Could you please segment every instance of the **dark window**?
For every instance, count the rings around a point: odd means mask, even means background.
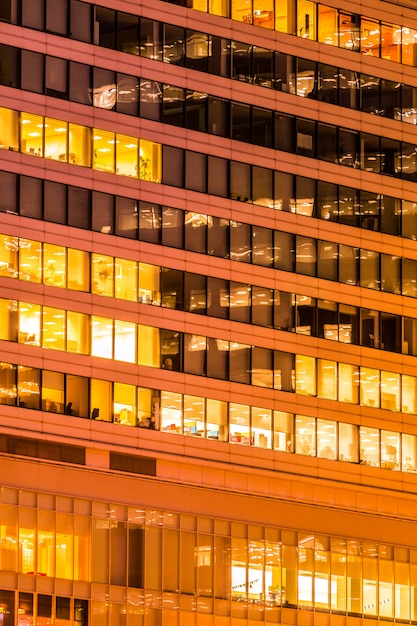
[[[273,50],[262,48],[257,46],[253,46],[252,55],[252,62],[253,82],[264,87],[271,88],[273,87],[273,81],[274,77],[273,68]]]
[[[17,193],[17,186],[18,180],[16,174],[7,172],[0,172],[0,187],[1,191],[0,198],[0,212],[11,213],[18,214]]]
[[[271,229],[257,226],[252,226],[252,260],[253,264],[268,267],[274,267],[274,262],[273,232]]]
[[[163,145],[163,172],[162,176],[164,184],[179,187],[183,187],[184,181],[184,150],[170,146]]]
[[[273,147],[273,112],[269,110],[256,107],[252,107],[252,138],[251,140],[254,144],[269,147]]]
[[[185,127],[196,131],[207,132],[207,110],[208,98],[207,94],[199,92],[186,90],[185,109]]]
[[[151,457],[137,456],[114,452],[110,452],[110,469],[138,474],[144,474],[154,476],[156,475],[156,459]],[[125,535],[126,530],[123,528],[123,535]],[[117,541],[116,537],[112,536],[112,539]],[[137,559],[139,555],[137,554],[133,557]],[[118,583],[122,585],[126,583]],[[131,563],[133,569],[133,562],[132,564]]]
[[[93,70],[93,105],[96,107],[111,110],[115,107],[117,98],[116,95],[117,91],[116,84],[116,74],[112,71],[94,67]]]
[[[13,0],[0,0],[0,20],[15,23],[15,18],[14,14],[12,17],[12,6]]]
[[[360,252],[360,286],[365,288],[379,290],[380,288],[380,254],[374,251],[361,249]]]
[[[207,184],[207,159],[205,154],[185,150],[185,188],[195,191],[206,192]]]
[[[163,57],[163,61],[175,65],[184,65],[184,29],[180,27],[168,24],[164,24],[164,34]]]
[[[294,210],[295,198],[294,184],[295,176],[291,174],[275,171],[274,174],[274,208],[287,212],[291,212]]]
[[[349,187],[339,186],[339,222],[350,225],[355,226],[359,224],[360,209],[359,196],[359,191]]]
[[[256,325],[267,327],[273,327],[273,290],[255,286],[252,286],[252,323]]]
[[[339,163],[343,165],[356,168],[359,163],[359,151],[358,149],[359,133],[355,131],[350,131],[339,127]]]
[[[257,347],[252,347],[251,380],[252,385],[269,388],[273,388],[273,351],[269,349]]]
[[[117,111],[125,114],[137,116],[139,109],[139,81],[136,77],[117,73]]]
[[[358,285],[358,271],[359,249],[350,246],[339,244],[339,282],[352,285]]]
[[[138,16],[120,12],[117,12],[117,49],[126,53],[139,55],[139,18]]]
[[[207,315],[223,319],[227,319],[229,315],[229,284],[227,280],[210,277],[207,277]]]
[[[208,159],[208,193],[214,195],[224,197],[228,197],[228,166],[229,164],[227,160],[219,157],[209,156]]]
[[[365,229],[379,231],[379,194],[364,191],[360,191],[360,226]]]
[[[247,202],[251,201],[251,166],[248,164],[235,161],[230,161],[230,197],[238,201]]]
[[[175,208],[167,207],[162,207],[162,244],[168,246],[178,248],[183,248],[184,224],[184,211]]]
[[[44,26],[44,0],[22,0],[21,7],[21,20],[22,26],[39,30],[43,30]]]
[[[339,212],[338,203],[338,186],[332,183],[328,183],[321,181],[317,181],[317,214],[319,218],[331,221],[337,221]]]
[[[314,157],[316,153],[316,141],[315,137],[316,131],[316,122],[300,118],[296,118],[296,153],[305,156]]]
[[[167,268],[161,268],[161,303],[163,307],[172,309],[183,310],[183,277],[184,273],[178,270],[174,270]]]
[[[230,103],[226,100],[215,98],[209,95],[208,102],[208,132],[215,135],[225,137],[229,137],[229,111]]]
[[[353,109],[359,109],[360,82],[358,73],[351,70],[343,69],[339,69],[339,90],[338,101],[339,105],[345,107]]]
[[[274,147],[278,150],[289,152],[294,152],[294,117],[275,112],[274,123]]]
[[[184,126],[185,90],[179,87],[168,85],[164,85],[163,90],[163,96],[162,119],[163,122],[177,126]]]
[[[144,202],[140,202],[139,207],[139,238],[141,241],[145,241],[153,243],[160,243],[161,235],[161,206]]]
[[[68,31],[68,0],[46,0],[46,30],[50,32],[62,35],[66,35]]]
[[[116,31],[116,11],[102,7],[96,5],[96,14],[97,36],[95,43],[101,46],[108,48],[115,49],[116,45],[115,37]]]
[[[326,300],[318,300],[317,303],[318,336],[328,339],[337,341],[339,339],[338,326],[338,318],[337,303]]]
[[[91,218],[91,191],[77,187],[68,187],[68,225],[90,230]]]
[[[337,138],[337,130],[336,126],[319,123],[317,125],[317,158],[321,160],[328,161],[334,163],[338,163]]]
[[[69,99],[72,101],[88,105],[92,104],[91,87],[92,87],[91,72],[91,67],[87,65],[71,61],[70,60],[69,79]]]
[[[220,258],[229,258],[229,221],[223,218],[211,217],[208,223],[207,246],[207,253]]]
[[[251,286],[242,283],[231,281],[230,284],[230,309],[229,314],[231,320],[246,323],[250,323],[251,317]]]
[[[162,23],[157,21],[145,18],[141,18],[140,23],[140,52],[141,56],[161,61],[162,59]]]
[[[92,230],[95,231],[107,234],[112,234],[114,231],[114,198],[112,195],[100,192],[93,191],[92,200]]]
[[[232,78],[246,82],[253,82],[253,77],[251,67],[252,46],[249,44],[232,41]]]
[[[398,176],[401,168],[400,163],[400,142],[392,139],[381,137],[380,141],[381,161],[381,173],[392,176]]]
[[[295,58],[290,55],[278,52],[275,52],[275,83],[274,85],[276,90],[289,93],[295,93]]]
[[[45,91],[46,95],[64,99],[68,99],[68,63],[66,60],[55,57],[45,56]]]
[[[44,55],[26,50],[21,50],[21,89],[31,91],[37,93],[43,93],[44,89]]]
[[[243,344],[238,344],[234,342],[230,349],[229,356],[229,381],[246,384],[250,384],[251,380],[251,346]]]
[[[230,256],[231,260],[249,263],[251,262],[251,228],[249,224],[232,221],[230,224]]]
[[[42,219],[43,209],[43,189],[42,180],[40,179],[22,176],[20,178],[20,187],[19,210],[20,215],[27,217],[30,217],[38,219]]]
[[[56,619],[63,620],[67,620],[67,621],[71,619],[71,613],[70,609],[71,603],[70,598],[56,596]]]
[[[206,293],[206,277],[202,275],[186,272],[184,275],[184,310],[190,312],[200,314],[206,314],[206,306],[207,302]]]
[[[18,87],[19,73],[19,50],[10,46],[0,45],[0,84],[12,87]]]
[[[207,223],[210,218],[203,214],[186,211],[185,214],[185,249],[188,250],[201,253],[206,253],[207,245]]]
[[[381,254],[381,290],[395,294],[401,294],[401,257],[385,254]]]
[[[227,77],[230,77],[231,69],[230,40],[215,36],[209,35],[208,72],[215,75]]]
[[[361,141],[361,169],[371,172],[380,173],[381,168],[380,138],[378,136],[365,133],[361,133],[360,137]]]
[[[66,186],[62,184],[49,181],[45,181],[44,188],[44,220],[65,225],[67,220],[66,215]]]
[[[80,626],[88,626],[88,600],[84,600],[75,598],[74,601],[74,621]]]
[[[18,367],[18,406],[33,409],[40,409],[40,378],[41,372],[38,368],[34,368],[20,365]]]
[[[294,315],[292,303],[292,294],[287,292],[283,292],[276,290],[274,292],[274,328],[284,330],[292,330],[294,326]]]
[[[0,404],[16,406],[17,396],[16,398],[17,382],[16,376],[17,374],[17,367],[8,363],[0,363],[0,387],[2,391],[0,395]],[[17,323],[17,318],[16,313],[9,311],[7,323]],[[17,271],[17,268],[12,268],[16,271]]]
[[[318,63],[317,90],[317,99],[321,101],[333,104],[337,104],[338,94],[338,70],[336,67],[328,65],[322,63]]]
[[[70,36],[77,40],[90,43],[92,40],[91,13],[93,7],[88,3],[77,0],[71,0],[70,31]]]
[[[382,195],[380,200],[381,232],[398,236],[401,232],[401,199]]]
[[[275,249],[275,268],[287,271],[294,271],[295,250],[294,245],[294,235],[285,232],[275,231],[274,243]]]
[[[379,114],[380,108],[379,85],[380,79],[377,77],[361,74],[360,78],[361,98],[361,111],[368,113]]]
[[[210,36],[204,33],[187,29],[186,32],[186,66],[193,69],[205,72],[207,72],[208,64],[208,59],[210,51],[209,37]]]
[[[329,280],[337,281],[338,275],[338,244],[331,242],[317,240],[318,248],[317,252],[318,256],[317,263],[318,263],[317,270],[317,274],[319,278],[323,278]]]
[[[397,119],[401,110],[400,104],[401,88],[401,84],[397,82],[383,79],[380,79],[380,114],[391,119]]]
[[[184,334],[184,372],[191,374],[200,375],[200,376],[205,375],[206,369],[206,341],[204,337],[196,336],[198,335]]]
[[[251,107],[248,105],[232,102],[231,105],[231,135],[232,139],[248,142],[251,142]]]
[[[144,530],[140,526],[130,523],[129,522],[128,531],[128,586],[135,588],[143,588],[144,584],[143,570],[144,556]]]
[[[293,377],[295,372],[294,355],[290,353],[283,352],[275,350],[274,353],[274,388],[283,391],[294,391],[293,386]]]
[[[297,176],[296,179],[296,206],[295,204],[296,213],[308,216],[315,216],[316,182],[314,179]]]
[[[181,356],[181,336],[178,332],[167,330],[160,330],[161,354],[161,368],[170,369],[174,371],[182,371]]]
[[[138,239],[138,202],[134,199],[117,196],[116,199],[116,211],[115,230],[115,234],[120,236],[134,239]]]
[[[159,121],[161,119],[162,99],[162,84],[158,82],[147,79],[140,79],[140,116],[143,118]]]
[[[37,614],[42,617],[52,617],[52,596],[48,595],[38,594],[38,603]]]
[[[207,338],[207,376],[223,380],[228,380],[228,366],[229,346],[227,341],[211,338]]]
[[[296,235],[296,273],[298,273],[310,276],[316,276],[316,250],[317,240],[309,237],[300,236]]]

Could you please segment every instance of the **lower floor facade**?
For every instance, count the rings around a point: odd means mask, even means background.
[[[84,465],[81,455],[75,464],[1,453],[0,458],[0,621],[5,626],[199,626],[250,626],[261,623],[306,624],[358,624],[358,619],[417,623],[417,544],[415,529],[414,476],[379,469],[310,458],[280,462],[280,453],[269,452],[276,459],[274,472],[262,462],[262,450],[257,456],[240,449],[228,456],[226,442],[222,454],[212,455],[212,442],[180,443],[187,438],[146,431],[143,449],[150,455],[154,445],[162,435],[152,476],[122,464],[119,471],[110,468],[108,451],[100,446],[85,449]],[[186,445],[195,446],[183,456],[179,450]],[[91,423],[91,428],[104,428],[109,425]]]

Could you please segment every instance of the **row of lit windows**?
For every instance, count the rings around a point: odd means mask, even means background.
[[[319,42],[413,66],[415,65],[414,48],[417,38],[417,31],[406,26],[389,23],[307,0],[290,0],[283,2],[279,0],[166,0],[172,3],[262,27],[276,30]],[[158,29],[152,29],[152,21],[138,16],[74,0],[57,0],[53,3],[49,0],[33,0],[30,4],[24,0],[4,0],[0,12],[1,19],[30,28],[42,30],[125,52],[150,58],[162,59],[171,64],[181,52],[169,39],[164,41],[164,47],[160,44]],[[205,45],[197,40],[187,43],[187,56],[191,59],[199,55],[199,46]]]
[[[372,466],[396,471],[417,472],[417,436],[409,434],[340,422],[196,396],[140,387],[123,383],[112,382],[6,363],[0,363],[0,404],[100,420],[129,426],[159,430],[165,432],[228,442],[242,445]],[[416,382],[412,391],[409,379],[408,398],[416,395]],[[383,384],[388,385],[392,382],[387,373],[383,373]],[[386,392],[382,402],[390,401]]]
[[[51,307],[0,298],[0,312],[3,323],[0,329],[0,339],[103,358],[231,381],[365,406],[417,414],[417,377],[329,360],[248,345],[232,341],[179,332],[93,315],[88,315]]]
[[[9,86],[123,113],[182,126],[199,131],[248,141],[268,147],[273,147],[272,111],[252,106],[253,128],[252,137],[247,127],[250,122],[244,117],[245,106],[233,102],[230,109],[230,101],[203,93],[112,71],[5,45],[0,45],[0,61],[3,71],[0,75],[0,83]],[[248,44],[234,42],[224,51],[232,52],[232,57],[227,59],[227,68],[232,63],[232,78],[285,92],[415,124],[417,120],[417,89],[412,86],[261,48]],[[208,34],[187,31],[186,38],[198,38],[199,46],[205,40],[204,52],[208,55],[209,47]],[[179,41],[172,44],[176,48],[183,43],[184,32],[177,27],[170,27],[178,30]],[[208,71],[207,65],[196,66],[197,70]],[[166,34],[169,25],[164,25]],[[201,57],[200,63],[208,58]],[[262,132],[263,123],[267,129]]]
[[[248,284],[176,270],[111,256],[72,249],[57,245],[0,234],[0,275],[27,281],[88,292],[108,297],[112,297],[231,320],[321,337],[331,340],[377,348],[389,351],[417,355],[417,319],[377,311]],[[188,212],[189,219],[192,225],[207,216]],[[259,236],[263,233],[255,230],[253,241],[259,244]],[[393,265],[386,265],[387,275],[392,278]],[[258,246],[254,253],[262,256],[263,250]],[[195,244],[198,237],[191,231]],[[388,286],[384,283],[385,290],[389,291]]]
[[[242,22],[295,35],[299,37],[385,59],[409,65],[415,65],[414,47],[417,40],[417,31],[404,25],[394,24],[371,18],[342,9],[338,9],[308,0],[289,0],[284,2],[280,0],[165,0],[171,3],[230,18]]]
[[[0,148],[18,151],[36,156],[88,167],[99,170],[161,183],[161,145],[154,142],[114,133],[112,132],[88,127],[38,115],[27,113],[19,113],[10,109],[0,108],[0,117],[2,125],[0,137]]]
[[[19,591],[0,589],[0,599],[2,626],[49,626],[53,624],[57,626],[87,626],[88,622],[89,602],[85,600],[74,598]]]
[[[2,570],[70,579],[84,580],[130,588],[124,601],[109,602],[107,598],[94,597],[88,617],[88,601],[21,592],[15,605],[14,591],[0,591],[4,626],[15,626],[15,606],[28,622],[19,619],[19,624],[46,626],[54,615],[59,626],[65,626],[72,620],[86,626],[89,616],[93,626],[143,626],[157,626],[161,621],[141,622],[138,614],[147,613],[143,596],[133,590],[144,589],[152,596],[152,592],[165,592],[166,605],[179,612],[181,595],[181,611],[196,611],[195,598],[199,599],[199,611],[243,618],[250,616],[277,622],[279,617],[274,607],[310,607],[344,613],[362,614],[409,621],[417,618],[413,590],[417,583],[416,551],[405,547],[333,536],[193,516],[105,503],[93,502],[93,517],[3,503],[0,507],[0,561]],[[127,621],[120,621],[123,614]]]

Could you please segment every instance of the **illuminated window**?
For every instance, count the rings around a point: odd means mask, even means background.
[[[90,257],[89,253],[84,251],[68,248],[67,251],[67,266],[68,277],[67,282],[68,288],[80,291],[90,291]]]
[[[205,436],[205,428],[204,424],[205,420],[205,412],[204,399],[200,397],[184,395],[183,402],[184,424],[184,434],[192,436],[203,437]]]
[[[40,401],[40,370],[36,368],[22,366],[18,365],[18,406],[34,409],[39,409]]]
[[[57,512],[56,515],[56,549],[55,553],[56,573],[56,578],[73,579],[73,541],[74,537],[73,520],[73,516],[69,514]],[[56,617],[62,617],[57,613]],[[59,599],[57,598],[57,603]]]
[[[59,287],[66,287],[66,251],[64,247],[46,243],[43,246],[43,283]]]
[[[122,299],[137,302],[138,298],[138,262],[117,258],[115,260],[115,296]]]
[[[308,0],[298,0],[297,5],[297,35],[303,38],[314,40],[316,39],[316,8],[317,4]]]
[[[333,400],[337,400],[337,362],[322,359],[318,359],[317,367],[318,379],[318,397],[325,398]]]
[[[113,319],[96,316],[92,316],[91,321],[92,336],[91,339],[91,354],[98,357],[111,359],[113,356]]]
[[[2,504],[1,509],[0,534],[0,563],[1,569],[11,572],[17,572],[18,541],[17,531],[18,513],[18,507]]]
[[[251,24],[252,22],[252,0],[231,0],[232,13],[231,14],[232,19],[235,20]]]
[[[125,362],[136,363],[136,347],[137,343],[136,336],[136,331],[137,327],[135,323],[121,321],[119,320],[115,320],[114,325],[115,329],[114,346],[114,359]]]
[[[400,375],[396,373],[381,371],[381,408],[393,411],[400,411]]]
[[[139,325],[138,340],[138,361],[139,365],[146,365],[152,367],[160,367],[160,348],[159,329],[157,328],[143,325]]]
[[[0,107],[0,149],[19,151],[19,138],[18,140],[19,132],[19,116],[18,112],[5,108]]]
[[[25,574],[32,574],[36,573],[36,546],[35,542],[36,516],[36,510],[20,507],[19,512],[19,571]]]
[[[366,54],[379,57],[380,39],[380,26],[379,22],[361,16],[361,51]]]
[[[163,391],[161,393],[161,430],[174,433],[182,433],[182,394]]]
[[[60,373],[44,370],[42,373],[42,410],[54,413],[64,413],[64,375]]]
[[[116,137],[116,173],[122,175],[138,178],[138,139],[128,136],[118,134]]]
[[[45,118],[45,157],[63,162],[68,162],[68,148],[67,144],[68,136],[68,123],[50,118]]]
[[[227,441],[228,437],[227,426],[227,404],[226,402],[210,399],[206,399],[206,437],[209,439],[216,439],[222,441]]]
[[[21,238],[19,241],[19,279],[31,282],[40,283],[42,279],[42,246],[40,242],[30,240]]]
[[[67,311],[67,351],[80,354],[90,354],[89,337],[90,319],[88,315],[71,311]]]
[[[362,464],[374,466],[379,466],[380,455],[379,450],[380,446],[379,441],[379,430],[374,428],[366,427],[361,426],[360,429],[360,461]]]
[[[304,395],[316,395],[316,360],[312,357],[296,354],[296,393]]]
[[[4,235],[0,235],[0,275],[8,277],[15,278],[18,276],[18,255],[19,241],[17,237]]]
[[[329,45],[338,46],[338,10],[318,3],[318,41]]]
[[[331,460],[336,460],[337,456],[337,422],[318,418],[317,421],[317,456],[320,458],[325,458]]]
[[[264,27],[262,28],[274,29],[274,0],[254,0],[253,13],[253,21],[254,25]]]
[[[268,409],[263,409],[255,407],[252,407],[252,441],[254,446],[264,448],[272,448],[271,433],[272,411]]]
[[[338,363],[339,377],[339,382],[338,389],[339,401],[344,402],[358,404],[359,384],[359,370],[357,366],[343,363]]]
[[[159,392],[155,390],[140,387],[137,389],[138,397],[137,424],[141,427],[155,429],[159,430],[160,426],[159,420],[160,416],[160,403]]]
[[[274,449],[286,452],[294,452],[294,421],[293,414],[279,411],[274,411]]]
[[[41,306],[29,303],[19,302],[19,343],[40,346],[41,312]]]
[[[66,331],[65,310],[48,307],[43,307],[43,318],[42,347],[57,350],[65,350],[66,342],[65,329]]]
[[[109,256],[98,254],[91,254],[92,270],[92,293],[112,297],[114,294],[114,258]]]
[[[90,386],[90,418],[107,422],[112,420],[112,411],[111,392],[112,384],[108,381],[93,379],[91,379]]]
[[[155,182],[161,182],[162,178],[162,148],[161,144],[146,140],[140,139],[139,162],[139,175],[140,179]]]
[[[51,511],[43,511],[38,511],[37,528],[37,573],[40,575],[53,577],[55,574],[55,561],[54,557],[55,537],[55,514]],[[38,615],[39,613],[39,604],[38,606]]]
[[[389,431],[381,430],[380,436],[381,438],[381,467],[384,468],[394,470],[400,470],[400,435],[401,434]]]
[[[369,368],[361,367],[360,372],[360,404],[364,406],[376,407],[377,409],[380,405],[380,373],[378,370]]]
[[[91,129],[77,124],[69,123],[69,163],[87,167],[91,167]]]
[[[339,422],[338,427],[338,457],[340,461],[345,461],[354,463],[358,463],[359,459],[358,427],[355,425]]]
[[[44,119],[42,116],[26,113],[21,113],[20,118],[21,129],[20,138],[20,146],[21,152],[42,157],[43,155],[43,143],[44,123]]]
[[[119,383],[114,383],[113,394],[114,392],[114,422],[127,425],[136,426],[136,386]]]
[[[0,318],[2,322],[0,325],[0,339],[11,341],[17,341],[18,333],[18,318],[17,314],[18,306],[17,302],[13,300],[0,299]]]
[[[115,134],[111,132],[100,129],[93,129],[93,169],[115,173]]]
[[[307,416],[296,415],[295,422],[295,450],[297,454],[312,456],[316,455],[315,419]]]
[[[244,445],[251,445],[250,430],[250,407],[246,405],[234,403],[229,403],[229,441],[233,443],[238,443]]]

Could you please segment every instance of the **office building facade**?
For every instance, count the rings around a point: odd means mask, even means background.
[[[417,313],[417,13],[411,0],[402,3],[289,0],[0,0],[0,622],[5,626],[248,626],[263,623],[309,626],[355,626],[363,620],[417,623]]]

